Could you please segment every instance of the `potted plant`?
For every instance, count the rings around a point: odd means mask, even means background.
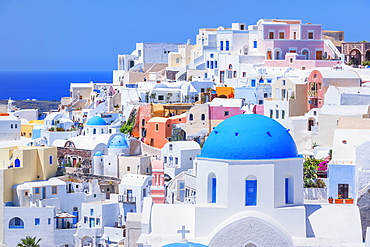
[[[332,204],[334,200],[333,197],[329,197],[328,200],[329,203]]]
[[[349,199],[345,199],[345,203],[348,204],[353,204],[354,203],[354,199],[352,198],[347,198]]]
[[[341,196],[341,194],[338,194],[338,199],[335,199],[335,204],[343,204],[342,194]]]

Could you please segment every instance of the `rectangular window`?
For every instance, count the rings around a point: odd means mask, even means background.
[[[316,51],[316,60],[322,60],[323,55],[322,57],[322,51]]]
[[[90,216],[94,216],[94,209],[92,208],[90,208]]]
[[[273,118],[273,110],[270,110],[270,118]]]
[[[57,186],[52,186],[52,194],[57,194]]]
[[[177,166],[178,162],[178,157],[175,157],[175,163]]]
[[[274,31],[269,31],[269,39],[274,39]]]
[[[185,182],[179,182],[179,187],[180,197],[180,201],[183,202],[185,201]]]
[[[155,123],[155,131],[158,132],[159,130],[159,124],[157,123]]]
[[[214,61],[210,61],[210,69],[214,69]]]
[[[282,119],[285,119],[285,110],[282,110],[281,115],[282,115]]]
[[[308,39],[314,39],[314,35],[313,31],[309,31],[308,34]]]
[[[179,58],[176,58],[176,62],[177,64],[181,61],[180,60]]]
[[[164,163],[167,163],[167,156],[164,156]]]
[[[272,79],[267,79],[267,83],[272,83]]]
[[[17,124],[15,124],[15,128],[17,128]]]
[[[13,124],[11,124],[11,129],[13,129]]]
[[[224,114],[224,116],[229,116],[229,111],[225,111]]]
[[[234,71],[234,78],[237,78],[237,71]]]
[[[289,204],[289,178],[285,178],[285,204]]]
[[[248,206],[253,206],[257,205],[257,180],[246,180],[246,198],[245,205]]]
[[[278,120],[279,116],[279,110],[275,110],[275,116]]]
[[[214,61],[214,67],[217,68],[218,68],[217,61]]]
[[[88,217],[84,217],[84,223],[85,225],[88,221]]]
[[[48,225],[52,224],[51,223],[51,219],[49,217],[48,219]]]
[[[210,58],[214,58],[214,54],[210,54]]]
[[[96,225],[100,225],[100,218],[96,218]]]
[[[263,105],[263,100],[259,100],[259,105]]]
[[[220,41],[220,49],[222,52],[223,48],[223,41]]]
[[[138,50],[138,56],[141,57],[141,50]]]
[[[216,203],[216,178],[212,178],[212,194],[211,203]]]
[[[253,48],[257,48],[257,41],[253,41]]]
[[[226,41],[226,49],[228,52],[229,48],[229,41]]]
[[[280,31],[279,34],[279,39],[285,39],[285,33]]]
[[[53,156],[49,156],[49,164],[52,165],[53,163]]]
[[[243,72],[242,75],[242,77],[246,77],[246,72]]]
[[[127,166],[127,171],[130,171],[130,166]]]
[[[171,144],[169,144],[169,150],[172,151],[173,149],[173,145]]]
[[[209,68],[210,66],[210,64],[208,60],[206,63],[206,68]]]
[[[40,225],[40,218],[35,218],[35,225]]]
[[[40,192],[40,188],[39,187],[35,187],[34,190],[34,194],[39,194]]]
[[[251,81],[251,87],[256,87],[256,81],[257,80],[253,79]]]
[[[297,38],[297,32],[293,32],[293,39],[296,40]]]
[[[284,80],[282,80],[282,85],[285,86],[286,85],[286,81]]]
[[[158,95],[158,100],[164,100],[164,95]]]

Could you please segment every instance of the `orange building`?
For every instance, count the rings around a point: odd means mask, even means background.
[[[154,117],[152,118],[147,122],[146,137],[144,142],[149,145],[157,148],[161,148],[168,142],[169,142],[168,138],[172,137],[172,134],[173,124],[185,123],[186,121],[186,115],[184,114],[180,114],[182,115],[179,115],[167,118],[163,117]]]
[[[232,87],[216,87],[216,91],[217,97],[222,98],[234,98],[235,92],[234,88]]]

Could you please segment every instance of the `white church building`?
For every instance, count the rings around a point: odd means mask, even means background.
[[[303,157],[298,155],[296,146],[288,130],[274,120],[264,116],[255,114],[245,114],[232,117],[224,121],[215,128],[209,136],[204,145],[199,156],[194,161],[194,169],[196,177],[196,204],[153,204],[149,197],[144,200],[144,207],[141,220],[141,235],[137,242],[138,246],[155,247],[178,242],[198,243],[208,246],[258,247],[267,246],[365,246],[362,242],[360,217],[358,207],[354,205],[316,204],[305,205],[303,198]]]

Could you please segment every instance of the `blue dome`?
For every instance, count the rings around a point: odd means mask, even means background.
[[[270,159],[291,158],[298,157],[297,149],[294,141],[288,131],[278,122],[268,117],[256,114],[240,114],[227,119],[220,123],[211,133],[205,142],[200,154],[199,157],[206,158],[237,160]]]
[[[173,243],[162,246],[163,247],[208,247],[205,245],[196,243],[188,242],[186,243]]]
[[[122,136],[120,135],[115,135],[117,136],[113,137],[109,143],[108,149],[109,148],[128,148],[127,140]]]
[[[93,155],[96,156],[102,156],[104,154],[100,151],[98,151]]]
[[[86,124],[87,125],[106,125],[106,123],[103,118],[102,118],[98,116],[93,116],[95,117],[90,118]]]

